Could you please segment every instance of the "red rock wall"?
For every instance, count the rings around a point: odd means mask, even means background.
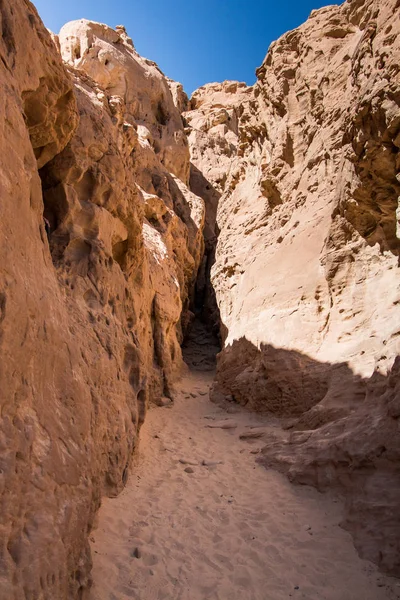
[[[122,27],[118,31],[90,22],[78,22],[63,29],[69,33],[56,41],[65,55],[67,44],[81,42],[83,58],[67,68],[30,2],[0,2],[2,36],[0,44],[1,59],[0,246],[0,340],[2,355],[0,370],[1,416],[0,598],[40,598],[56,600],[82,598],[89,587],[91,562],[87,538],[102,494],[116,495],[127,481],[129,465],[147,405],[173,393],[173,386],[182,366],[180,344],[186,322],[190,319],[189,302],[202,253],[203,201],[188,190],[189,154],[182,123],[166,79],[154,64],[139,57]],[[83,45],[89,38],[91,46],[91,70],[86,67]],[[106,79],[107,65],[113,77]]]

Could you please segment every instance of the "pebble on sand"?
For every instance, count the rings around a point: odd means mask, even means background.
[[[165,396],[161,397],[158,403],[159,406],[162,407],[170,406],[172,404],[172,400],[169,398]]]
[[[131,556],[135,558],[140,559],[141,557],[141,552],[139,548],[137,547],[136,546],[132,552],[131,551]]]

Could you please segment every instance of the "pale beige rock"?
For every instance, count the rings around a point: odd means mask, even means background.
[[[66,63],[88,74],[110,98],[115,96],[123,102],[125,111],[139,124],[146,127],[149,132],[149,142],[167,170],[181,179],[184,183],[188,183],[189,171],[189,153],[187,141],[183,131],[180,113],[174,103],[168,81],[154,62],[140,56],[134,48],[132,41],[127,35],[123,27],[114,30],[106,25],[83,20],[73,21],[63,26],[59,34],[61,54]]]
[[[207,201],[208,240],[218,237],[211,279],[217,303],[209,312],[220,315],[224,348],[218,359],[217,374],[211,395],[217,402],[229,395],[238,403],[282,416],[299,416],[295,429],[306,430],[302,436],[290,438],[288,447],[282,441],[267,450],[264,459],[282,466],[289,464],[293,479],[319,485],[322,470],[330,470],[323,488],[335,486],[347,491],[352,506],[349,526],[362,553],[390,571],[400,573],[400,527],[397,508],[400,504],[399,422],[388,409],[386,399],[398,373],[389,374],[399,352],[400,294],[398,267],[400,242],[397,237],[400,158],[400,70],[397,59],[400,54],[399,5],[395,0],[353,0],[313,12],[305,24],[274,42],[257,74],[257,82],[251,89],[234,82],[207,85],[195,92],[185,118],[193,163],[192,188]],[[357,484],[347,482],[342,472],[354,471]],[[341,447],[341,427],[348,433],[346,452]],[[371,431],[370,447],[362,442],[364,429]],[[377,469],[377,480],[370,476],[370,469]],[[381,496],[374,491],[381,486]]]

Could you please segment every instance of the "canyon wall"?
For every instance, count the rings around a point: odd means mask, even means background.
[[[400,351],[400,314],[398,200],[400,193],[400,3],[395,0],[354,0],[313,11],[307,23],[272,43],[252,88],[236,82],[206,85],[195,92],[184,116],[191,150],[196,191],[214,205],[213,233],[218,238],[211,279],[220,313],[224,347],[219,357],[212,398],[218,402],[234,401],[255,410],[266,411],[286,419],[287,435],[268,441],[260,461],[288,473],[293,481],[315,485],[320,489],[339,489],[347,497],[347,527],[353,532],[358,550],[390,572],[400,574],[400,449],[399,366],[393,362]]]
[[[212,396],[216,402],[233,402],[284,417],[285,432],[267,443],[259,460],[287,473],[293,481],[341,491],[347,499],[347,522],[360,552],[390,572],[399,574],[400,506],[399,378],[400,309],[398,220],[400,123],[399,0],[353,0],[313,12],[306,23],[273,43],[252,87],[234,81],[203,86],[188,100],[180,85],[165,77],[155,63],[139,56],[125,30],[83,20],[66,24],[57,37],[45,29],[33,5],[26,0],[0,1],[1,32],[0,275],[0,419],[0,596],[6,598],[83,599],[90,584],[90,554],[87,541],[102,495],[116,495],[126,483],[130,462],[149,401],[168,403],[182,368],[181,343],[195,311],[223,341]]]
[[[0,367],[1,419],[0,597],[9,600],[33,599],[64,600],[83,597],[90,584],[91,559],[87,540],[102,494],[117,495],[127,480],[129,465],[149,400],[167,403],[182,365],[180,345],[190,315],[189,304],[203,250],[204,201],[189,191],[189,150],[178,106],[185,98],[180,86],[168,81],[153,62],[140,58],[123,27],[113,30],[104,25],[82,21],[67,24],[53,40],[31,3],[21,0],[0,2],[2,36],[0,43],[1,97],[0,340],[2,358]]]

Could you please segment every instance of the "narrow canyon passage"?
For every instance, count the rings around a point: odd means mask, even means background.
[[[209,402],[208,392],[213,372],[190,371],[180,382],[173,406],[151,408],[142,429],[140,445],[127,486],[117,499],[103,499],[96,528],[91,537],[94,582],[89,600],[218,600],[277,600],[291,598],[315,600],[394,600],[400,597],[400,583],[379,573],[374,565],[357,557],[350,534],[339,527],[342,516],[341,502],[312,488],[292,486],[284,476],[255,463],[256,453],[266,436],[280,435],[279,423],[235,407],[224,409]]]
[[[156,43],[155,21],[163,31],[162,57],[169,42],[179,41],[176,66],[197,77],[198,37],[204,42],[197,18],[190,24],[185,4],[182,29],[170,8],[171,24],[150,3],[122,2],[103,12],[99,3],[64,3],[71,21],[50,32],[30,0],[0,0],[0,480],[0,600],[400,600],[400,578],[400,564],[400,0],[349,0],[312,10],[307,21],[270,44],[268,2],[266,17],[251,3],[241,3],[259,28],[266,56],[251,64],[251,83],[231,80],[204,84],[196,90],[169,78],[155,62],[138,54],[140,32]],[[213,10],[213,24],[235,40],[233,77],[250,47],[232,28],[231,18],[218,23]],[[148,35],[134,15],[143,3],[150,10]],[[183,29],[195,44],[194,63],[182,35]],[[114,27],[82,17],[101,19],[126,22]],[[50,3],[44,14],[56,15],[58,3]],[[191,7],[200,15],[204,2]]]

